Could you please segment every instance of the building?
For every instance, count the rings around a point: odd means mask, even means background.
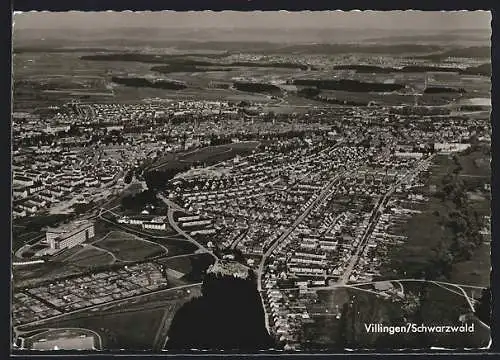
[[[456,152],[460,152],[470,148],[471,144],[453,143],[435,143],[434,145],[434,149],[438,152],[445,154],[453,153]]]
[[[48,228],[46,234],[46,241],[49,245],[51,249],[58,249],[71,248],[88,240],[94,237],[94,223],[90,221],[85,220],[81,221],[77,221],[70,224],[64,225],[57,228]]]
[[[70,125],[56,125],[54,126],[48,125],[45,130],[46,133],[51,134],[56,134],[60,132],[68,132],[70,129]]]
[[[155,218],[150,221],[145,221],[141,224],[143,229],[160,230],[166,230],[167,228],[166,222],[166,217],[159,217]]]
[[[34,180],[25,176],[20,175],[16,175],[13,179],[13,185],[26,186],[26,187],[33,186],[34,184]]]
[[[395,152],[395,156],[397,157],[404,158],[409,158],[420,159],[423,157],[423,153],[417,152]]]

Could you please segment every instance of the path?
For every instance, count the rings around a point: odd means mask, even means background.
[[[71,259],[80,254],[86,250],[90,248],[93,249],[106,253],[112,256],[112,262],[108,263],[111,264],[119,260],[122,261],[116,257],[115,254],[108,250],[93,245],[93,243],[88,243],[90,244],[82,244],[83,246],[84,247],[64,260],[66,262]]]

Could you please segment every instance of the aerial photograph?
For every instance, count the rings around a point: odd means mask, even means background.
[[[238,12],[234,11],[56,12],[14,12],[12,43],[12,105],[11,354],[60,351],[180,353],[191,352],[338,352],[411,350],[486,351],[491,347],[491,43],[491,13],[487,11],[450,12],[402,11]]]

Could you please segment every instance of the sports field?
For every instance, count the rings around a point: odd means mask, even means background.
[[[200,296],[199,285],[185,289],[171,290],[155,294],[146,295],[125,301],[117,305],[103,305],[101,309],[97,309],[67,316],[61,319],[50,321],[40,327],[46,328],[83,329],[97,333],[102,341],[102,350],[152,350],[155,346],[161,349],[165,341],[166,332],[175,313],[184,303],[193,297]],[[28,332],[37,328],[26,328]],[[36,336],[43,336],[42,332]]]

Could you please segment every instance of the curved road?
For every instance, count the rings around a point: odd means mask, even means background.
[[[175,208],[179,208],[179,206],[171,201],[167,199],[161,194],[157,196],[168,206],[168,210],[167,215],[170,226],[176,231],[183,236],[190,242],[211,255],[217,260],[218,260],[217,256],[213,252],[203,245],[201,244],[179,227],[175,220],[173,216],[174,212],[176,211]]]

